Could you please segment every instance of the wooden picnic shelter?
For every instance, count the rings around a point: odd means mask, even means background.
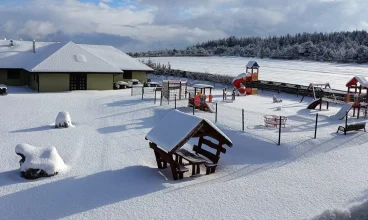
[[[190,171],[187,167],[188,166],[192,167],[192,175],[200,174],[200,165],[204,165],[206,168],[206,175],[215,172],[221,153],[226,153],[226,149],[224,146],[232,147],[232,142],[220,129],[208,120],[195,116],[183,113],[177,110],[173,110],[152,129],[146,136],[146,140],[149,140],[149,145],[154,151],[158,169],[166,169],[169,163],[174,180],[183,179],[183,173]],[[197,138],[198,142],[189,150],[183,147],[191,138]],[[205,149],[215,149],[215,154]]]

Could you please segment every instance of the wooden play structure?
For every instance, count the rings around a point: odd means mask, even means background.
[[[243,73],[234,78],[232,83],[237,92],[238,95],[247,95],[258,94],[258,90],[257,87],[252,88],[253,83],[258,81],[259,69],[260,67],[256,61],[249,61],[247,65],[246,66],[246,73]]]
[[[200,174],[200,166],[204,166],[206,169],[206,174],[214,173],[220,158],[221,153],[226,153],[225,145],[232,148],[232,143],[230,139],[212,123],[206,119],[186,114],[176,110],[175,110],[170,113],[157,125],[147,134],[146,139],[150,141],[149,144],[150,148],[154,150],[154,152],[158,168],[163,169],[167,168],[168,163],[170,166],[171,172],[174,180],[182,179],[184,173],[189,171],[188,166],[192,168],[192,175]],[[182,147],[192,138],[198,138],[198,144],[193,146],[191,151]],[[207,148],[211,148],[212,152],[205,149]]]
[[[346,102],[351,103],[352,103],[353,115],[354,118],[355,116],[358,118],[360,117],[360,113],[362,110],[365,117],[367,116],[367,110],[368,90],[368,81],[365,77],[361,76],[355,76],[346,84],[347,90]],[[362,93],[363,90],[365,90],[365,94]]]
[[[177,80],[163,80],[162,83],[162,96],[168,100],[173,99],[174,99],[175,95],[177,99],[182,100],[180,99],[185,99],[187,95],[187,81]]]
[[[193,85],[194,90],[194,94],[189,94],[188,105],[188,107],[196,108],[204,111],[215,112],[215,110],[212,104],[212,97],[213,99],[212,92],[213,87],[212,85],[200,84],[197,84]],[[207,89],[208,93],[206,95],[206,91]]]

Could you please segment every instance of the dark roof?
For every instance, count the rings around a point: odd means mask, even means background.
[[[259,68],[260,67],[256,61],[249,61],[247,65],[246,66],[246,67],[251,68]]]

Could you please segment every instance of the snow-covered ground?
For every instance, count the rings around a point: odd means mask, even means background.
[[[323,62],[299,61],[276,60],[270,59],[264,59],[237,57],[154,57],[150,58],[136,58],[139,60],[146,60],[151,59],[154,63],[158,62],[162,64],[170,63],[173,69],[177,69],[196,72],[205,72],[215,74],[219,74],[232,76],[236,76],[245,72],[245,66],[249,60],[256,60],[261,67],[259,75],[259,79],[263,80],[276,81],[306,85],[313,82],[317,83],[320,82],[322,83],[329,82],[334,89],[339,89],[346,90],[345,84],[354,76],[361,75],[368,77],[368,65],[350,64],[343,64]]]
[[[300,98],[293,95],[278,95],[284,102],[276,104],[272,103],[272,93],[265,92],[255,96],[237,97],[235,102],[222,102],[220,89],[214,92],[214,100],[218,102],[218,126],[235,144],[221,158],[215,174],[190,177],[190,172],[186,173],[183,180],[173,181],[169,169],[158,171],[153,152],[144,137],[163,117],[173,110],[173,102],[169,106],[165,100],[162,106],[153,104],[153,100],[149,98],[142,100],[140,96],[130,96],[130,90],[102,91],[78,91],[59,93],[34,93],[25,88],[9,87],[9,95],[0,97],[1,114],[0,119],[0,219],[54,219],[58,218],[79,219],[303,219],[315,216],[328,209],[347,209],[354,205],[363,203],[367,199],[368,153],[367,132],[353,132],[346,136],[336,133],[336,128],[344,123],[331,117],[340,109],[332,104],[329,111],[321,111],[317,139],[313,139],[315,111],[306,110],[309,99],[299,104]],[[14,152],[15,145],[25,142],[35,146],[55,146],[69,169],[53,177],[30,181],[20,178],[19,157]],[[283,130],[281,146],[276,145],[278,135],[276,129],[263,127],[263,114],[274,114],[288,116],[287,126]],[[72,115],[74,127],[67,129],[54,129],[55,115],[61,111],[67,111]],[[178,101],[178,110],[191,114],[192,110],[185,107],[187,101]],[[241,108],[245,108],[245,132],[241,131]],[[196,111],[196,114],[214,121],[214,114]],[[282,107],[282,111],[277,111],[277,107]]]

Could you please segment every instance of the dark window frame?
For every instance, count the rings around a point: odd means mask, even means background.
[[[133,71],[124,71],[123,74],[123,79],[132,79]]]
[[[7,73],[7,79],[10,80],[19,80],[21,77],[21,70],[8,70]]]

